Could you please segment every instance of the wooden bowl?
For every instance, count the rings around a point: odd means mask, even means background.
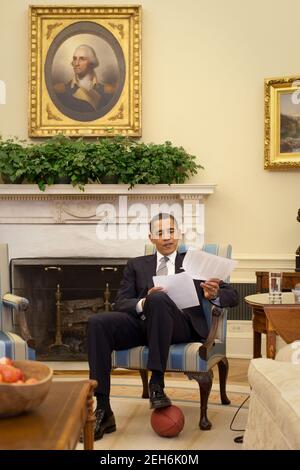
[[[25,360],[23,361],[13,361],[13,365],[18,368],[21,369],[24,374],[25,380],[29,378],[36,378],[39,382],[35,384],[20,384],[0,383],[0,417],[5,417],[18,415],[22,413],[27,412],[36,408],[43,402],[47,395],[52,382],[53,370],[46,365],[36,361]]]

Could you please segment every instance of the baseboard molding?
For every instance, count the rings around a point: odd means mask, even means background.
[[[227,341],[226,345],[227,355],[228,358],[236,358],[251,359],[253,356],[253,335],[252,322],[243,320],[228,320],[227,325]],[[281,338],[277,336],[276,339],[276,349],[277,351],[286,344]],[[262,356],[265,357],[266,355],[266,339],[265,335],[262,335]]]

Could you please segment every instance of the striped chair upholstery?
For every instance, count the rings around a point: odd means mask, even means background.
[[[211,333],[208,338],[211,343],[208,348],[200,342],[196,342],[171,345],[166,370],[172,372],[183,372],[191,379],[195,379],[199,382],[200,392],[203,394],[202,384],[209,382],[211,388],[212,374],[212,368],[217,364],[219,369],[221,400],[224,405],[230,403],[226,395],[226,381],[228,370],[228,363],[226,357],[226,333],[227,309],[216,309],[221,313],[217,320],[213,320],[213,313],[212,304],[204,298],[202,304],[205,316]],[[112,352],[112,367],[139,370],[143,381],[143,397],[147,399],[148,395],[147,364],[148,358],[148,346],[138,346],[130,349]],[[207,252],[224,257],[231,258],[232,249],[231,245],[206,244],[201,248]],[[202,399],[200,420],[199,425],[202,430],[210,429],[211,424],[207,419],[206,413],[207,403],[210,387],[207,396]],[[146,246],[145,253],[150,254],[154,253],[154,245],[150,244]],[[187,246],[183,244],[179,246],[179,252],[183,252],[187,250]],[[209,337],[213,334],[213,338]]]
[[[209,356],[206,360],[201,359],[199,353],[199,349],[203,344],[199,342],[172,344],[169,350],[169,355],[167,363],[167,371],[178,372],[206,372],[216,364],[224,354],[224,347],[223,342],[217,340],[215,345],[212,351],[210,351]],[[147,369],[148,353],[149,351],[147,346],[139,346],[137,347],[120,351],[114,351],[112,357],[112,363],[114,368],[121,368],[137,370],[142,369]]]
[[[21,337],[14,333],[0,331],[0,357],[4,356],[16,360],[23,360],[28,359],[35,360],[35,353],[33,349],[29,347],[26,342]]]
[[[0,357],[5,356],[16,360],[35,359],[35,353],[33,348],[27,345],[34,343],[28,332],[25,317],[25,311],[28,305],[28,300],[10,293],[9,276],[9,265],[8,248],[6,244],[0,244]],[[25,325],[24,334],[24,339],[15,333],[14,322],[14,314],[18,322],[18,315],[22,316],[23,320],[22,324]]]

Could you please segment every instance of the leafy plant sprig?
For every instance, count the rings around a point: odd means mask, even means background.
[[[168,141],[162,144],[137,142],[127,137],[121,136],[107,137],[91,142],[82,138],[74,140],[63,135],[59,135],[41,143],[31,144],[15,139],[0,140],[0,174],[4,182],[17,183],[24,182],[37,184],[41,190],[45,190],[46,186],[60,182],[68,182],[84,191],[84,185],[88,183],[110,182],[113,178],[115,183],[126,183],[131,188],[136,184],[162,184],[183,183],[189,178],[197,173],[198,169],[204,169],[201,165],[196,163],[196,157],[190,154],[182,147],[177,147]]]

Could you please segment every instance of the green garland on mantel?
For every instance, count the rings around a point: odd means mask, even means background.
[[[98,139],[92,142],[82,138],[74,140],[63,135],[59,135],[40,143],[27,143],[16,138],[12,139],[0,139],[0,174],[3,183],[36,183],[43,192],[48,184],[69,183],[83,190],[86,183],[119,183],[128,184],[131,189],[136,184],[162,184],[183,183],[198,171],[202,166],[196,163],[196,157],[190,154],[182,147],[176,147],[170,141],[160,144],[138,142],[127,137],[120,136]]]

